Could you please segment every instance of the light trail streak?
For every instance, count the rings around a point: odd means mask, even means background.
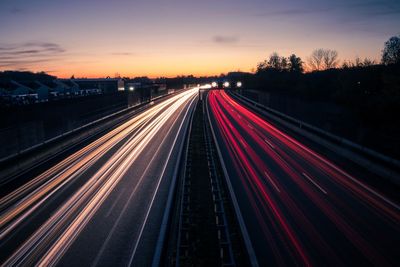
[[[25,264],[33,264],[38,261],[39,266],[55,265],[67,250],[124,176],[129,167],[139,156],[160,131],[171,119],[182,106],[187,104],[197,96],[197,89],[193,89],[184,92],[170,98],[138,115],[72,155],[0,200],[2,207],[13,204],[2,212],[0,222],[0,240],[4,238],[45,203],[57,192],[63,189],[66,184],[70,183],[99,160],[103,155],[120,142],[125,142],[102,166],[93,176],[89,179],[65,202],[56,210],[54,214],[33,233],[3,264],[7,266]]]
[[[232,177],[237,177],[241,185],[235,189],[242,196],[246,196],[246,207],[242,208],[252,226],[258,225],[256,233],[264,233],[264,238],[258,234],[252,238],[263,242],[257,245],[262,247],[269,246],[270,252],[265,264],[290,265],[294,264],[309,265],[320,265],[328,262],[334,265],[342,265],[349,260],[342,250],[345,246],[356,262],[387,266],[393,259],[394,254],[389,241],[399,236],[400,217],[398,205],[333,164],[328,160],[281,131],[235,100],[222,90],[214,90],[209,93],[208,104],[224,148],[233,165],[230,170]],[[313,221],[324,222],[319,228]],[[371,230],[380,234],[366,235]],[[339,247],[334,246],[336,241]],[[386,226],[381,229],[381,224]]]

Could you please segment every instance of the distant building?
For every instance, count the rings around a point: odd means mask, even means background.
[[[99,92],[96,90],[100,90],[102,94],[103,93],[111,93],[116,92],[124,88],[124,82],[122,79],[116,78],[115,79],[111,78],[107,78],[105,79],[102,78],[98,79],[75,79],[67,80],[78,85],[80,89],[80,90],[84,90],[89,93],[94,92]]]
[[[53,89],[53,93],[51,94],[55,97],[58,97],[66,95],[67,93],[71,91],[70,87],[64,80],[60,80],[56,79],[58,80],[54,80],[54,82],[56,85]]]
[[[132,79],[127,79],[124,81],[124,85],[125,91],[133,91],[138,89],[142,89],[146,90],[147,89],[151,91],[153,92],[151,93],[160,92],[167,89],[166,88],[166,84],[164,83],[156,83],[152,80],[147,78],[148,77],[141,77]]]
[[[18,78],[21,76],[21,79],[16,80],[8,77],[8,73],[3,74],[4,78],[0,79],[0,105],[23,105],[56,100],[66,98],[81,97],[91,95],[97,95],[107,93],[112,93],[125,90],[124,80],[107,78],[103,79],[58,79],[44,78],[37,74],[32,74],[30,73],[20,76],[18,71],[14,76]],[[133,83],[128,88],[140,87],[141,85]]]
[[[36,93],[37,91],[39,101],[48,101],[50,93],[52,90],[52,88],[45,84],[41,82],[37,81],[35,82],[40,86],[36,89]]]
[[[22,105],[36,103],[38,102],[38,96],[36,92],[31,88],[25,85],[20,83],[13,80],[12,80],[9,85],[8,89],[9,95],[8,101],[13,103],[17,105]]]
[[[20,83],[15,81],[11,81],[12,86],[10,91],[11,95],[24,95],[33,94],[34,92],[34,90],[29,87],[24,85]]]
[[[136,90],[140,88],[142,88],[142,83],[133,81],[131,80],[126,80],[124,84],[124,90],[127,91],[132,91]]]

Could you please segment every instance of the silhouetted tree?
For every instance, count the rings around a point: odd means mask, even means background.
[[[303,66],[303,62],[299,56],[298,58],[295,54],[291,54],[293,55],[289,56],[288,70],[291,72],[303,72],[304,70]]]
[[[382,63],[387,65],[390,64],[400,64],[400,36],[394,36],[389,39],[389,40],[385,42],[383,51],[382,52]]]
[[[329,69],[337,67],[338,63],[338,53],[336,50],[332,50],[328,49],[324,51],[323,61],[324,63],[324,67],[325,69]]]
[[[260,62],[257,64],[257,68],[256,73],[259,73],[264,71],[268,68],[268,64],[266,60],[265,60],[261,62]]]
[[[280,66],[279,70],[282,71],[287,71],[289,67],[288,59],[285,57],[281,57],[280,60]]]
[[[257,65],[257,73],[259,73],[268,70],[282,71],[286,71],[288,69],[289,65],[287,58],[279,56],[279,54],[275,52],[271,54],[268,60],[265,60],[261,62]]]
[[[376,64],[375,60],[369,59],[370,58],[365,58],[363,62],[362,61],[362,66],[365,67],[376,65]]]
[[[274,53],[270,55],[268,62],[268,66],[273,69],[280,70],[281,66],[281,59],[279,55],[277,54],[279,53],[274,52]]]
[[[337,67],[338,63],[338,52],[335,50],[328,49],[324,49],[320,48],[313,51],[311,55],[308,59],[308,64],[311,70],[316,71],[329,69]]]
[[[365,58],[363,61],[360,57],[356,57],[354,61],[347,60],[343,61],[343,63],[341,67],[344,69],[349,68],[354,68],[369,67],[375,65],[376,65],[376,61],[368,58]]]
[[[311,55],[308,59],[308,64],[311,69],[311,70],[315,71],[322,70],[323,68],[323,67],[324,49],[317,49],[313,51]]]

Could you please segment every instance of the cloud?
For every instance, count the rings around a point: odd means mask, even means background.
[[[10,13],[13,14],[20,14],[24,12],[25,11],[17,7],[14,7],[10,9]]]
[[[315,14],[330,14],[328,13],[345,14],[343,13],[351,14],[353,20],[358,20],[362,17],[366,17],[370,18],[371,16],[375,17],[381,16],[396,15],[400,13],[400,1],[396,0],[382,0],[378,1],[374,0],[370,1],[364,0],[357,1],[340,1],[328,3],[322,3],[320,6],[304,8],[306,7],[293,7],[285,9],[271,10],[255,14],[255,16],[266,17],[288,17],[305,16]]]
[[[213,41],[216,43],[223,44],[234,44],[238,42],[239,42],[239,38],[236,36],[229,36],[217,35],[213,37]]]
[[[19,68],[24,68],[35,65],[35,64],[44,62],[53,61],[60,58],[60,56],[63,56],[66,50],[59,45],[55,43],[47,42],[25,42],[27,43],[9,44],[0,44],[0,67]]]
[[[372,15],[377,17],[382,16],[395,15],[400,14],[400,2],[397,0],[393,1],[391,0],[388,0],[384,1],[364,1],[356,3],[350,4],[349,6],[351,9],[359,11],[362,15],[367,16],[369,19]]]
[[[317,13],[322,13],[331,11],[334,8],[328,7],[324,8],[305,9],[301,8],[293,8],[278,10],[273,10],[261,13],[256,14],[256,16],[268,17],[281,16],[290,16],[307,15]]]
[[[128,52],[114,52],[116,53],[111,53],[111,55],[120,56],[128,56],[135,55],[134,53]]]

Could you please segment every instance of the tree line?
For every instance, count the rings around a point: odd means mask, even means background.
[[[261,73],[271,71],[279,72],[302,73],[306,70],[311,71],[321,71],[338,68],[344,68],[367,67],[377,65],[376,61],[368,58],[362,59],[358,57],[353,61],[349,60],[344,60],[340,66],[339,54],[336,50],[320,48],[314,50],[305,62],[295,54],[293,54],[288,57],[281,56],[276,52],[272,53],[269,58],[259,63],[258,62],[256,73]],[[384,48],[382,51],[381,64],[385,65],[396,64],[400,64],[400,36],[394,36],[384,43]]]

